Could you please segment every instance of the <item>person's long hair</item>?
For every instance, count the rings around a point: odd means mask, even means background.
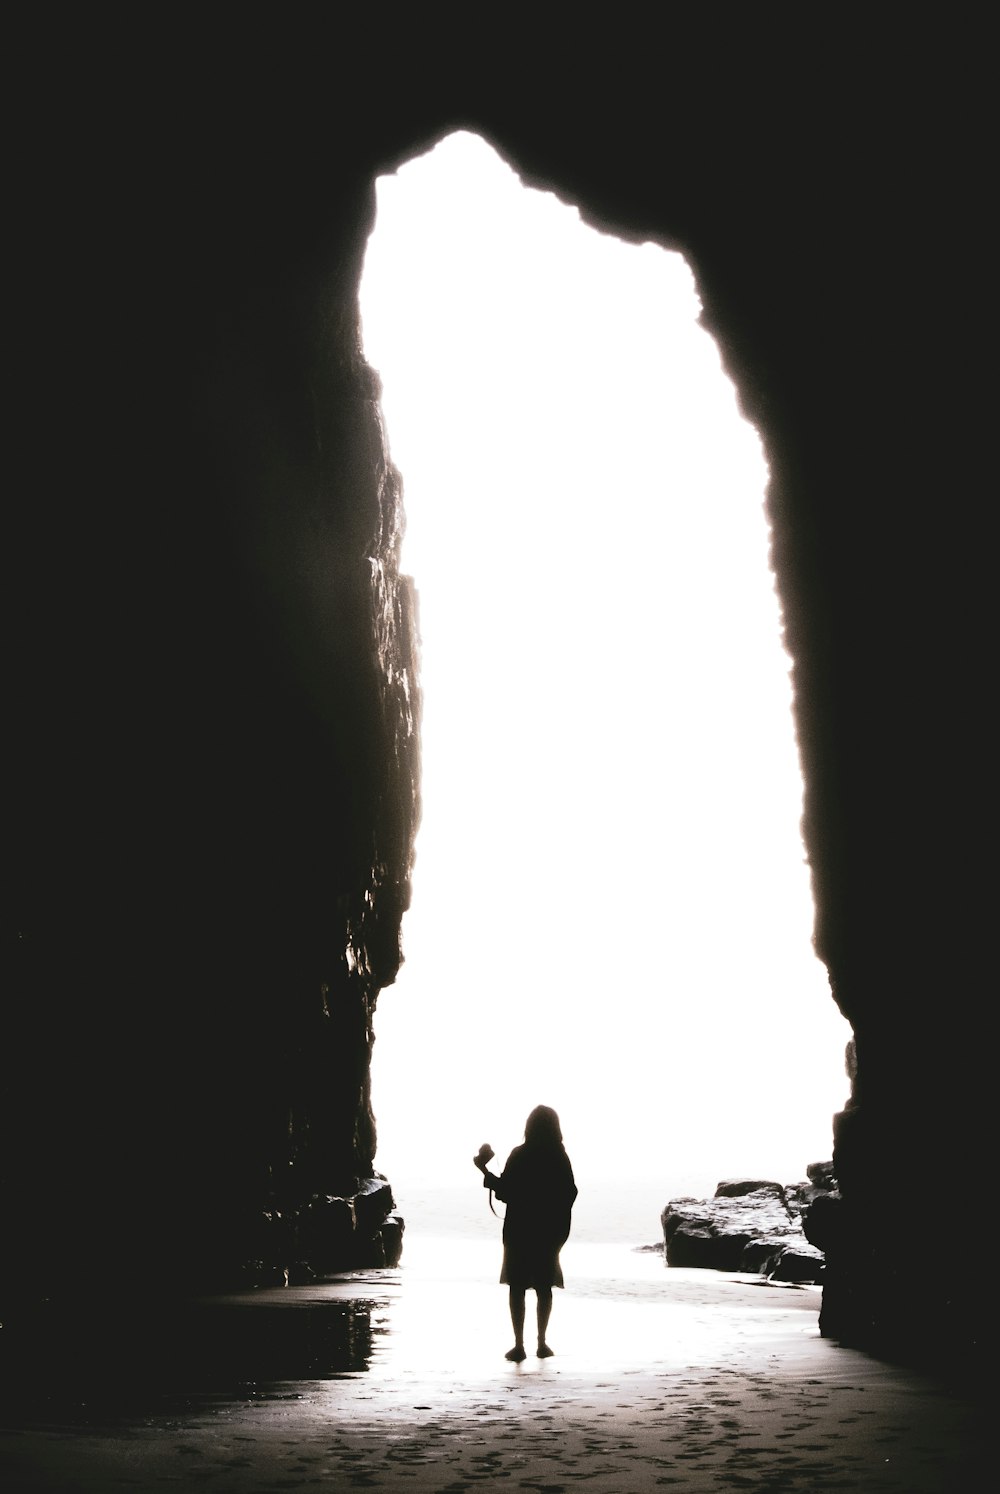
[[[525,1144],[534,1147],[562,1148],[563,1140],[559,1119],[556,1110],[544,1105],[538,1105],[530,1114],[526,1122],[524,1136]]]

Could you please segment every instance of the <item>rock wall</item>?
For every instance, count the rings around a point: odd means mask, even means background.
[[[189,92],[181,125],[136,75],[93,93],[59,70],[38,84],[54,121],[50,149],[27,164],[25,186],[44,235],[25,243],[17,421],[23,442],[13,526],[16,644],[12,675],[17,764],[12,769],[15,933],[6,1021],[6,1198],[18,1225],[5,1238],[11,1282],[130,1281],[138,1274],[181,1283],[268,1280],[317,1258],[360,1264],[379,1258],[392,1198],[372,1183],[376,1136],[368,1089],[373,1009],[397,972],[417,815],[419,691],[413,590],[398,569],[402,516],[399,477],[387,461],[376,377],[361,356],[356,287],[375,197],[368,169],[330,169],[319,192],[309,157],[293,163],[266,130],[217,117],[215,90]]]
[[[13,26],[14,458],[9,696],[20,750],[9,776],[15,904],[6,1028],[6,1280],[26,1261],[39,1276],[79,1259],[81,1279],[150,1262],[197,1275],[243,1255],[263,1201],[351,1195],[373,1155],[367,1065],[372,1004],[396,971],[414,822],[418,706],[409,597],[393,571],[398,494],[380,444],[371,378],[357,357],[355,292],[376,177],[457,125],[481,130],[532,183],[553,187],[607,229],[683,249],[695,269],[709,326],[768,449],[773,550],[794,678],[819,950],[856,1037],[856,1081],[833,1138],[841,1217],[826,1230],[823,1332],[844,1342],[909,1354],[966,1353],[978,1335],[970,1282],[930,1271],[922,1204],[931,1188],[968,1196],[986,1173],[990,1052],[981,1035],[992,983],[992,921],[983,868],[990,851],[993,548],[987,535],[990,421],[979,370],[994,341],[983,312],[995,270],[984,262],[986,44],[969,20],[818,13],[780,6],[671,11],[654,35],[644,9],[589,23],[506,11],[502,18],[415,14],[174,17],[21,17]]]

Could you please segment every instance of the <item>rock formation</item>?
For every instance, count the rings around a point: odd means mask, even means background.
[[[754,1274],[780,1282],[815,1283],[822,1279],[824,1254],[812,1241],[803,1221],[818,1198],[829,1200],[837,1196],[831,1164],[809,1164],[807,1181],[786,1185],[771,1180],[735,1179],[720,1181],[712,1201],[684,1197],[670,1200],[661,1214],[664,1254],[667,1265]]]
[[[669,9],[653,38],[645,9],[599,17],[395,11],[198,12],[20,11],[10,26],[9,481],[8,847],[13,884],[4,1021],[4,1289],[80,1288],[144,1275],[208,1283],[259,1259],[261,1220],[368,1196],[376,1140],[367,1084],[372,1009],[398,968],[417,804],[419,700],[411,597],[395,566],[400,494],[380,439],[376,383],[358,354],[357,287],[377,177],[461,124],[490,138],[530,183],[554,189],[603,229],[683,250],[694,269],[709,328],[768,451],[772,548],[793,671],[819,954],[857,1041],[854,1089],[832,1135],[840,1201],[815,1226],[825,1254],[822,1331],[839,1341],[896,1355],[969,1355],[981,1337],[969,1273],[929,1273],[915,1203],[941,1190],[969,1198],[988,1172],[990,1055],[982,1020],[994,978],[985,870],[990,853],[993,550],[984,434],[993,429],[979,371],[994,345],[983,315],[995,270],[984,266],[990,50],[970,19],[774,8]]]

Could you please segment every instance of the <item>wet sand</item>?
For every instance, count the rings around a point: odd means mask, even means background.
[[[10,1494],[60,1490],[82,1494],[187,1489],[227,1494],[360,1488],[442,1494],[497,1487],[553,1494],[578,1488],[600,1494],[650,1490],[879,1490],[927,1494],[980,1487],[985,1410],[969,1392],[884,1363],[819,1338],[817,1288],[772,1287],[751,1278],[665,1268],[659,1258],[584,1246],[564,1252],[567,1289],[556,1296],[549,1336],[555,1357],[511,1365],[503,1356],[511,1341],[505,1291],[495,1281],[495,1257],[448,1242],[427,1241],[396,1271],[354,1273],[320,1285],[211,1300],[157,1323],[137,1307],[130,1334],[98,1338],[100,1317],[40,1351],[28,1374],[8,1384],[0,1435],[0,1485]]]

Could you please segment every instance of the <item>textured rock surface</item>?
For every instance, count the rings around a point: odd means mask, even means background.
[[[832,1181],[829,1165],[818,1164],[809,1169],[810,1181],[786,1186],[770,1180],[738,1179],[721,1181],[712,1200],[681,1198],[669,1201],[661,1215],[665,1257],[668,1265],[757,1274],[781,1282],[816,1282],[822,1279],[823,1255],[804,1230],[803,1214],[818,1196],[825,1196]]]
[[[982,859],[991,842],[993,649],[992,422],[979,371],[995,340],[984,314],[995,276],[987,221],[992,50],[972,19],[866,12],[861,20],[741,6],[719,16],[673,8],[654,47],[642,12],[565,23],[544,13],[465,24],[426,12],[203,15],[147,30],[147,16],[21,10],[11,22],[10,327],[7,706],[16,733],[7,773],[12,894],[4,1020],[4,1284],[47,1283],[70,1267],[80,1285],[158,1267],[199,1276],[243,1260],[264,1208],[293,1211],[311,1197],[350,1197],[370,1171],[375,1137],[366,1084],[372,1005],[397,968],[417,775],[411,608],[392,564],[398,509],[379,436],[373,381],[357,355],[356,284],[372,209],[372,180],[459,123],[493,139],[532,184],[554,187],[599,226],[684,250],[746,414],[763,431],[771,473],[769,508],[806,787],[804,829],[817,903],[817,947],[856,1039],[855,1083],[832,1146],[842,1198],[827,1238],[822,1330],[840,1341],[905,1355],[969,1354],[981,1330],[971,1280],[929,1272],[912,1202],[941,1190],[972,1198],[990,1169],[992,1050],[982,1039],[983,996],[995,986],[994,921]]]
[[[386,458],[376,377],[361,356],[356,282],[372,217],[373,185],[366,170],[327,173],[319,201],[306,163],[257,156],[254,126],[233,150],[212,127],[174,134],[155,106],[134,116],[140,137],[114,137],[87,191],[90,217],[103,225],[72,257],[88,293],[39,310],[24,357],[49,389],[62,380],[43,329],[54,311],[68,345],[90,349],[66,402],[26,415],[38,451],[15,527],[22,569],[18,797],[12,830],[17,860],[17,932],[5,1052],[18,1055],[19,1077],[9,1088],[7,1190],[25,1234],[14,1247],[22,1281],[87,1280],[111,1258],[117,1280],[152,1270],[171,1280],[203,1284],[282,1274],[306,1236],[314,1198],[354,1198],[374,1172],[376,1137],[368,1084],[377,995],[396,978],[418,807],[419,692],[414,594],[398,568],[402,515],[399,477]],[[71,212],[98,119],[84,107],[80,139],[65,135],[46,166],[55,220]],[[122,225],[118,181],[129,172],[131,251],[113,264],[107,246]],[[152,219],[170,224],[169,245],[138,230]],[[73,501],[57,469],[73,450]],[[359,1239],[359,1265],[370,1260],[376,1227]]]

